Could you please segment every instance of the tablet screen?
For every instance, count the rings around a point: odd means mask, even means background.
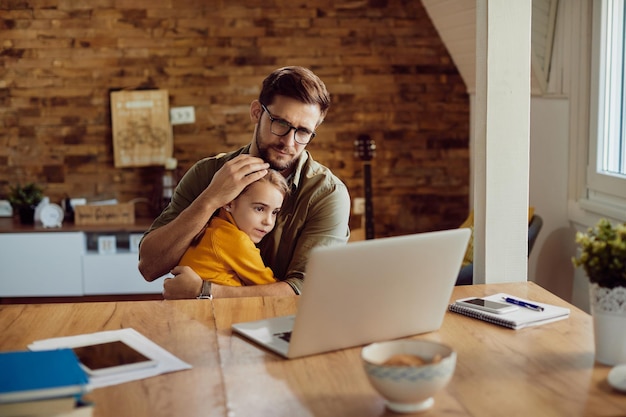
[[[72,348],[79,360],[89,371],[96,372],[119,367],[125,367],[131,365],[138,365],[131,367],[135,368],[144,364],[151,367],[154,363],[152,360],[120,340],[104,343]]]

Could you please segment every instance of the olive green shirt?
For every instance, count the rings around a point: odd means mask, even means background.
[[[296,294],[301,294],[306,265],[311,249],[318,246],[327,246],[347,243],[349,236],[350,197],[346,185],[327,168],[313,160],[308,152],[304,151],[299,159],[295,173],[288,179],[292,190],[286,197],[273,230],[258,245],[265,264],[271,268],[278,279],[291,285]],[[179,183],[169,205],[153,223],[147,233],[172,221],[209,185],[215,173],[229,160],[243,153],[249,153],[250,144],[236,151],[200,160],[186,173]]]

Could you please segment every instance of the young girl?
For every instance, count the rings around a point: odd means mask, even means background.
[[[221,208],[216,216],[211,219],[207,226],[194,240],[181,258],[179,265],[191,267],[203,280],[222,285],[235,286],[265,284],[277,282],[271,269],[265,265],[255,244],[274,228],[276,218],[288,190],[288,186],[283,176],[276,171],[270,169],[264,177],[246,187],[237,198]]]

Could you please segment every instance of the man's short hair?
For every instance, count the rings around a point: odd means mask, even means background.
[[[320,124],[324,118],[330,106],[330,96],[325,85],[320,78],[307,68],[296,66],[290,66],[277,69],[265,78],[259,98],[260,102],[265,105],[271,105],[275,96],[279,95],[295,99],[306,104],[316,104],[320,106],[321,116]]]

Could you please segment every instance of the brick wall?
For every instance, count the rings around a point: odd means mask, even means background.
[[[465,86],[420,2],[411,0],[263,0],[232,1],[192,0],[2,0],[0,4],[0,198],[12,183],[35,181],[44,184],[52,202],[59,202],[65,195],[128,200],[139,197],[152,199],[159,181],[160,167],[114,169],[109,94],[114,89],[140,87],[168,89],[171,106],[195,106],[196,124],[174,126],[174,154],[184,172],[195,160],[249,143],[253,127],[248,116],[249,103],[257,97],[262,79],[273,69],[287,65],[308,66],[326,82],[334,104],[314,141],[308,147],[314,157],[334,170],[346,182],[353,197],[363,196],[362,164],[354,155],[354,140],[361,134],[368,133],[378,146],[372,165],[376,236],[385,236],[456,227],[467,214],[469,171],[469,103]],[[137,203],[137,215],[154,215],[149,205]]]

